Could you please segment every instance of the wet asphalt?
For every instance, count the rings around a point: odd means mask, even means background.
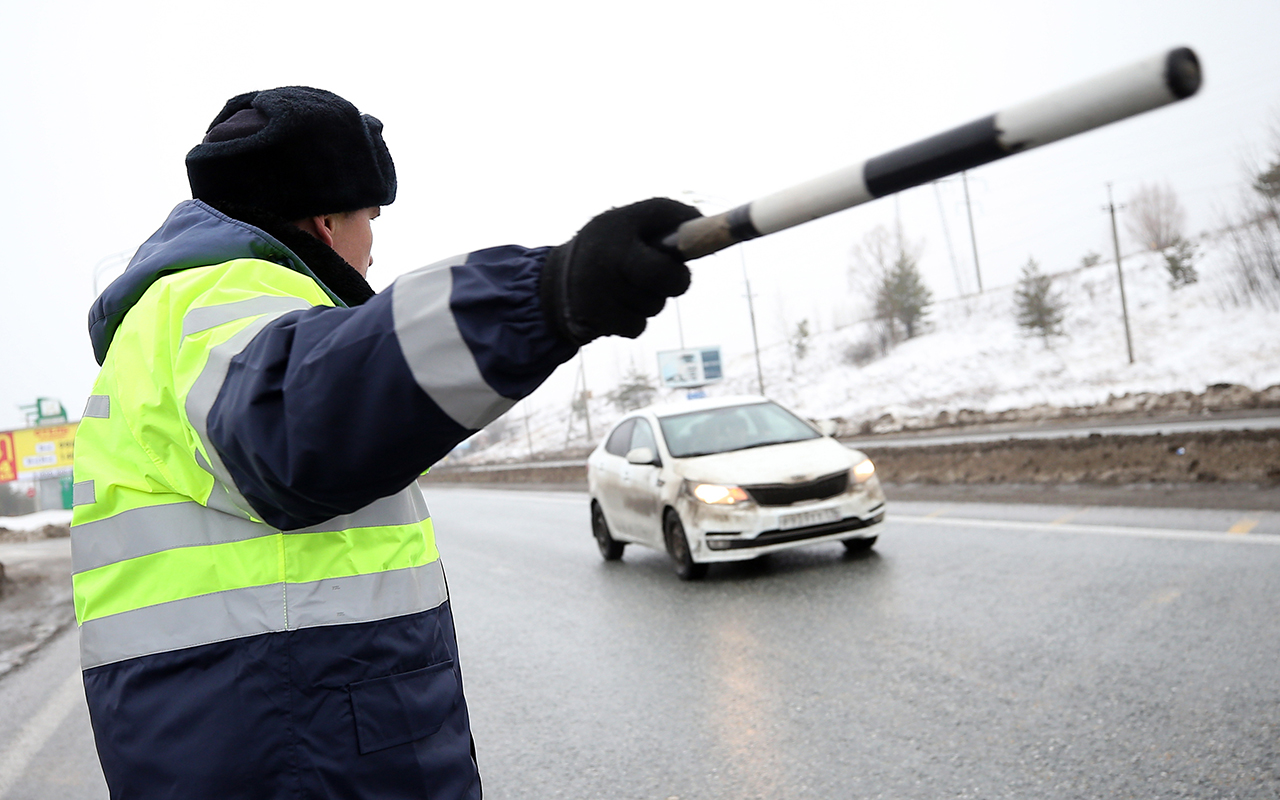
[[[1121,511],[1120,520],[1091,509],[1005,509],[904,505],[870,556],[851,559],[838,544],[815,546],[744,564],[714,567],[701,583],[680,583],[661,554],[629,546],[622,563],[602,563],[590,539],[586,495],[438,489],[428,493],[449,573],[480,760],[489,798],[1153,798],[1276,798],[1280,793],[1280,540],[1265,532],[1224,533],[1244,516],[1236,511],[1190,519],[1182,512]],[[1001,516],[1008,527],[983,526],[981,520]],[[1126,532],[1146,525],[1153,537]]]
[[[435,487],[426,491],[450,584],[479,759],[488,798],[1014,798],[1278,798],[1280,786],[1280,518],[1265,512],[1104,509],[901,502],[891,510],[873,554],[850,558],[838,544],[813,546],[744,564],[715,566],[701,583],[680,583],[664,555],[630,546],[621,563],[603,563],[594,549],[584,494]],[[0,682],[0,800],[103,798],[82,701],[74,691],[75,635],[68,630]]]

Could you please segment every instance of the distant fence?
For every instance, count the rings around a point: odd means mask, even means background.
[[[420,481],[425,485],[437,483],[513,483],[568,484],[586,486],[586,459],[507,464],[445,465],[435,467]]]

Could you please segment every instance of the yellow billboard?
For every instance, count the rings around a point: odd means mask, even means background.
[[[74,438],[79,423],[70,423],[4,432],[0,432],[0,482],[19,480],[34,480],[72,475]]]

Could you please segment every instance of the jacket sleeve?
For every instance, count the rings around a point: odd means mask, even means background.
[[[577,350],[549,327],[539,304],[537,282],[547,250],[508,246],[471,253],[403,275],[388,288],[357,308],[314,307],[286,312],[266,322],[228,362],[207,416],[207,439],[216,452],[215,476],[232,482],[234,489],[262,520],[279,529],[296,529],[349,513],[404,488],[459,443],[530,393]]]

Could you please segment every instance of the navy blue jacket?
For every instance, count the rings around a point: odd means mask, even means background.
[[[208,436],[236,487],[258,517],[279,530],[295,530],[364,508],[411,485],[429,465],[537,386],[577,349],[556,336],[541,311],[537,284],[547,250],[505,246],[463,255],[435,269],[410,272],[360,306],[348,307],[317,279],[339,305],[291,311],[272,320],[234,357],[207,421]],[[435,609],[376,621],[285,630],[135,657],[85,669],[84,679],[99,755],[113,798],[477,798],[481,795],[448,600]],[[179,204],[161,229],[141,247],[125,273],[98,297],[90,316],[91,337],[100,363],[120,322],[147,289],[164,275],[243,258],[264,259],[316,278],[306,263],[276,238],[195,200]],[[424,344],[406,335],[425,320],[431,333]],[[447,296],[431,295],[435,286],[447,287]]]

